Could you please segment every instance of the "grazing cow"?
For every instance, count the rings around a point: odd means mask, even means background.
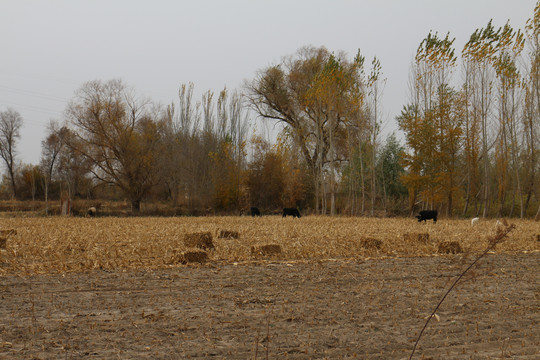
[[[90,207],[87,212],[87,215],[91,217],[95,217],[97,213],[97,211],[96,207]]]
[[[289,215],[294,217],[292,218],[300,218],[301,216],[299,210],[295,208],[284,208],[283,211],[283,217],[289,216]]]
[[[437,210],[422,210],[424,211],[420,211],[419,215],[417,216],[418,222],[424,221],[432,219],[435,224],[437,221],[437,217],[438,213]]]
[[[475,226],[476,222],[477,224],[479,220],[479,217],[474,217],[476,218],[471,219],[471,226]]]
[[[256,207],[251,207],[251,215],[252,217],[259,216],[259,217],[262,216],[260,210]]]

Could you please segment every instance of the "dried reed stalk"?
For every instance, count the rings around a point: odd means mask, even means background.
[[[487,253],[495,248],[497,244],[501,243],[508,234],[515,228],[515,224],[508,225],[505,221],[505,229],[498,227],[495,235],[487,238],[488,242],[488,246],[456,279],[454,282],[443,296],[426,321],[414,345],[413,349],[409,358],[411,360],[414,354],[418,344],[429,322],[435,315],[438,310],[448,295],[454,288],[457,284],[463,277],[480,259],[484,257]]]

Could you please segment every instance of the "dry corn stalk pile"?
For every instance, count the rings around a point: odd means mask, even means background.
[[[244,217],[158,218],[68,218],[62,217],[40,218],[10,218],[1,220],[0,229],[12,229],[16,231],[7,238],[5,246],[0,249],[0,275],[13,273],[24,275],[42,273],[84,271],[95,269],[119,269],[162,268],[180,265],[173,260],[182,252],[190,250],[184,243],[184,236],[190,233],[211,232],[215,249],[207,251],[209,262],[232,262],[255,261],[250,247],[276,243],[283,251],[271,260],[311,260],[345,258],[416,256],[429,256],[438,254],[439,243],[446,241],[458,241],[464,252],[479,252],[487,246],[487,237],[495,232],[496,220],[482,220],[472,228],[469,220],[450,220],[442,219],[436,223],[419,224],[414,218],[364,218],[307,216],[298,219],[269,216],[260,218]],[[512,220],[516,227],[505,241],[496,248],[496,252],[540,251],[540,222],[525,220]],[[238,232],[239,237],[219,237],[222,230]],[[430,238],[426,241],[415,241],[416,237],[407,234],[427,234]],[[375,241],[379,246],[365,246]]]

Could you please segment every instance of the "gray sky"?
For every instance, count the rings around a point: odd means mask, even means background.
[[[253,78],[257,70],[276,63],[305,45],[324,46],[331,51],[346,51],[351,60],[359,48],[369,66],[374,55],[379,58],[387,81],[382,100],[386,133],[395,129],[395,117],[407,101],[408,72],[417,47],[431,30],[456,37],[455,47],[457,55],[474,30],[485,26],[491,18],[495,27],[503,26],[509,19],[512,27],[523,29],[527,19],[531,17],[537,0],[455,0],[451,1],[427,0],[327,0],[193,0],[189,1],[147,0],[0,0],[0,111],[12,107],[22,115],[24,123],[18,148],[19,159],[26,163],[38,163],[45,129],[51,118],[61,120],[67,103],[82,84],[88,80],[121,78],[139,94],[165,104],[176,101],[178,89],[181,83],[194,82],[197,95],[210,89],[218,93],[225,85],[229,89],[240,88],[244,80]],[[454,76],[459,80],[459,70]]]

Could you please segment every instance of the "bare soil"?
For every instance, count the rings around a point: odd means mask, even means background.
[[[368,260],[300,261],[225,263],[213,262],[205,265],[182,266],[172,269],[133,271],[100,271],[24,277],[9,275],[0,278],[0,359],[200,359],[204,358],[225,359],[407,359],[426,320],[447,289],[471,259],[463,262],[461,256],[441,256]],[[540,252],[524,254],[490,254],[451,291],[435,318],[430,322],[415,354],[414,359],[540,359]]]

